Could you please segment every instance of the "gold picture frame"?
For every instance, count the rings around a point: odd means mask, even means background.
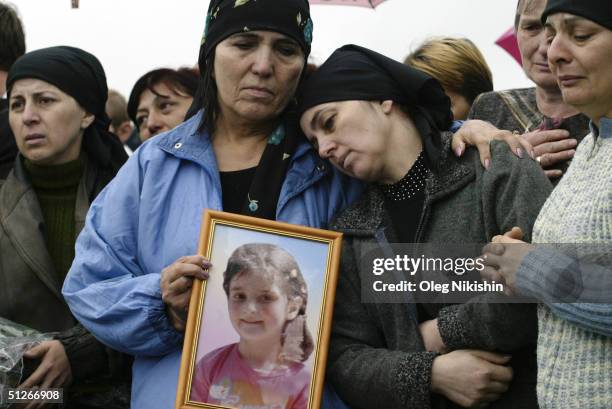
[[[340,257],[342,233],[205,209],[197,253],[211,261],[208,281],[195,280],[191,296],[180,368],[175,409],[239,409],[244,407],[320,409]],[[239,263],[257,259],[266,260],[249,270]],[[261,361],[262,356],[273,358]]]

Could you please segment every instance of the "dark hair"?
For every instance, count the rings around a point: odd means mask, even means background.
[[[154,88],[158,84],[162,83],[169,87],[175,94],[182,94],[195,97],[198,86],[200,74],[198,68],[192,68],[184,67],[176,70],[168,68],[162,68],[149,71],[137,80],[130,94],[127,108],[128,114],[137,127],[136,115],[141,96],[144,91],[148,90],[158,95]]]
[[[22,24],[17,14],[16,9],[6,3],[0,2],[0,70],[8,72],[10,68],[17,59],[25,53],[25,37]]]
[[[217,99],[217,88],[215,80],[213,77],[214,71],[214,52],[212,52],[208,58],[204,58],[204,47],[200,48],[200,70],[201,76],[199,80],[196,93],[194,97],[193,102],[187,113],[186,117],[189,118],[195,115],[199,110],[203,109],[203,115],[198,128],[201,133],[207,130],[209,135],[213,135],[215,128],[215,123],[219,109]]]
[[[229,298],[230,286],[232,279],[243,274],[250,274],[256,272],[281,278],[284,289],[289,299],[299,297],[302,301],[298,314],[294,319],[285,324],[284,333],[282,341],[283,349],[283,358],[291,361],[302,362],[309,358],[314,346],[313,340],[306,323],[306,309],[308,297],[307,285],[295,259],[288,251],[276,245],[264,243],[249,243],[236,248],[229,258],[226,269],[224,273],[223,286],[225,293]]]
[[[428,40],[421,45],[406,58],[404,63],[422,71],[439,81],[445,89],[463,96],[467,101],[471,105],[479,94],[493,90],[492,74],[482,54],[473,42],[465,38],[441,38]]]

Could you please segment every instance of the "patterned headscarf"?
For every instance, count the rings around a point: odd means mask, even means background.
[[[199,62],[201,72],[204,72],[204,62],[210,55],[218,43],[235,33],[259,30],[272,31],[287,35],[296,41],[303,51],[306,59],[310,53],[312,38],[313,26],[309,10],[309,4],[307,0],[211,0],[206,17],[205,29],[201,44]]]

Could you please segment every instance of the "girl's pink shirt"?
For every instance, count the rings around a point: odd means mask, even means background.
[[[237,343],[221,347],[207,354],[197,363],[192,383],[192,388],[190,397],[191,401],[223,405],[243,409],[306,409],[308,405],[311,375],[310,371],[302,363],[295,363],[288,367],[263,374],[253,369],[242,357],[239,352]]]

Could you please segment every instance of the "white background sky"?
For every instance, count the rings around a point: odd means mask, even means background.
[[[101,61],[106,71],[109,87],[117,89],[127,97],[135,81],[148,70],[164,66],[175,67],[196,64],[199,44],[209,0],[81,0],[79,9],[71,9],[71,0],[8,0],[18,8],[25,26],[28,51],[54,45],[70,45],[79,47],[95,54]],[[401,60],[425,39],[431,36],[463,36],[473,40],[483,53],[493,72],[495,89],[501,89],[530,86],[518,64],[493,42],[513,23],[516,0],[389,0],[374,10],[358,7],[319,5],[310,6],[314,22],[313,61],[320,64],[338,47],[347,43],[353,43],[368,47],[396,59]]]

